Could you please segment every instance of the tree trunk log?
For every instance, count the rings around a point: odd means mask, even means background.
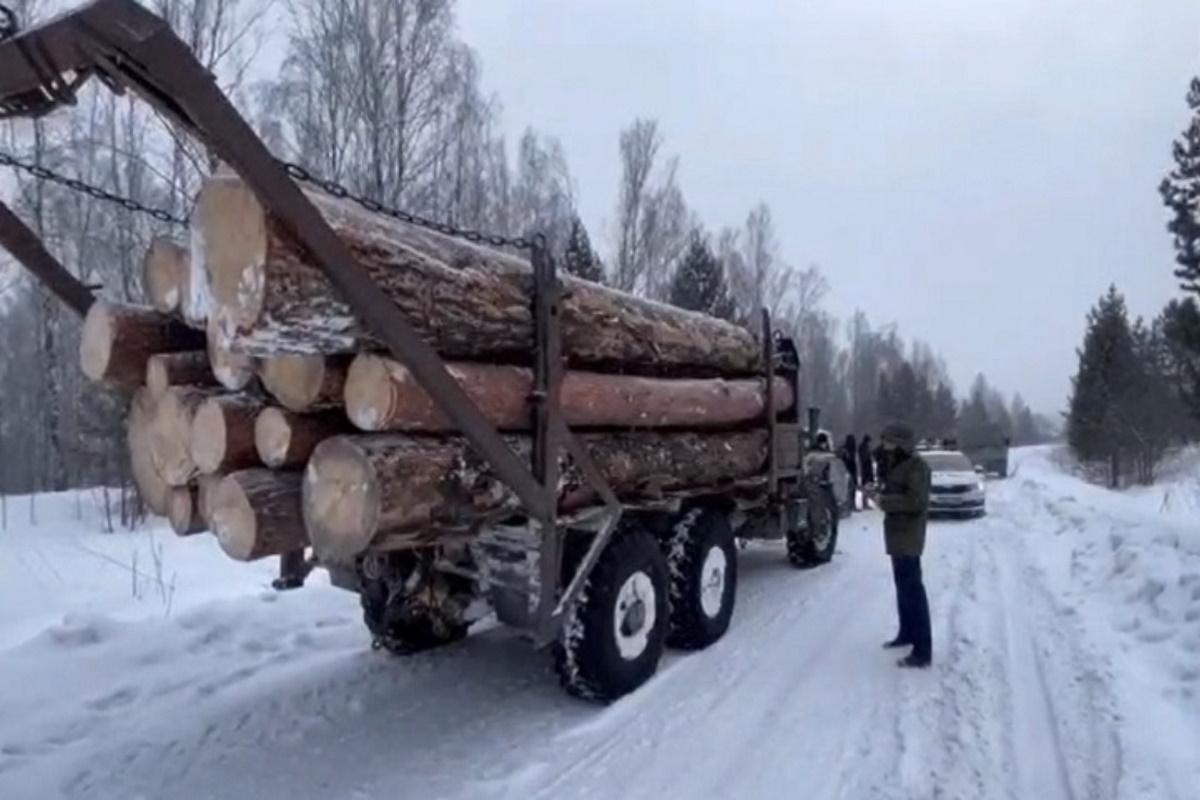
[[[230,390],[240,391],[246,388],[255,377],[256,367],[254,358],[231,351],[228,341],[215,319],[210,319],[206,327],[206,344],[211,370],[218,383]]]
[[[304,415],[292,413],[280,408],[268,407],[261,411],[255,421],[255,443],[259,458],[268,467],[275,469],[303,467],[320,442],[333,436],[352,432],[352,426],[340,412],[328,412]]]
[[[260,465],[255,443],[255,418],[265,405],[263,401],[248,394],[211,396],[198,407],[193,418],[190,436],[191,456],[199,473],[209,475],[219,472],[228,472]]]
[[[286,472],[261,469],[251,469],[233,473],[225,477],[213,491],[209,500],[209,510],[213,529],[224,552],[235,560],[250,561],[307,547],[307,537],[301,514],[301,478],[299,472]]]
[[[184,352],[152,355],[147,361],[145,380],[146,387],[152,397],[159,397],[169,388],[175,386],[190,386],[213,387],[218,384],[212,372],[207,352],[201,350]]]
[[[561,407],[566,424],[584,428],[713,428],[730,427],[763,419],[767,405],[763,379],[669,379],[572,371],[564,375],[561,390]],[[397,361],[372,354],[360,354],[352,363],[345,386],[345,412],[354,425],[363,431],[453,431],[452,425],[407,369]],[[534,388],[533,372],[523,367],[457,362],[446,365],[451,373],[492,424],[503,430],[528,430],[532,428],[530,398]],[[786,380],[775,379],[776,407],[781,411],[792,407],[792,391]]]
[[[191,452],[191,432],[193,420],[197,410],[205,400],[218,395],[221,390],[192,387],[171,387],[157,400],[150,430],[150,451],[153,465],[168,485],[176,487],[185,485],[198,473]]]
[[[168,513],[168,498],[171,488],[154,465],[151,453],[151,430],[156,414],[156,402],[148,391],[143,389],[136,392],[133,398],[127,420],[127,439],[132,477],[146,508],[154,515],[162,516]]]
[[[264,359],[258,373],[264,387],[285,409],[295,412],[340,408],[343,403],[343,393],[350,361],[350,356],[332,356],[284,355]]]
[[[532,269],[526,260],[495,250],[483,248],[364,210],[350,202],[309,191],[308,196],[384,292],[396,303],[419,333],[444,356],[469,360],[529,362],[533,348]],[[204,264],[212,292],[213,313],[237,350],[254,355],[341,353],[383,348],[365,330],[319,268],[264,211],[247,187],[237,178],[222,176],[207,179],[197,200],[193,261]],[[689,375],[747,375],[761,371],[761,347],[747,330],[719,319],[642,299],[564,274],[561,319],[564,355],[572,366],[586,365],[603,370]]]
[[[371,436],[341,436],[327,440],[316,448],[304,473],[304,518],[317,555],[334,562],[347,562],[381,537],[431,541],[442,533],[465,527],[485,516],[506,510],[519,511],[518,499],[461,438],[384,434]],[[657,497],[667,491],[721,486],[760,473],[766,459],[767,436],[765,430],[723,434],[677,433],[627,433],[582,435],[578,438],[616,493],[625,500]],[[571,511],[596,500],[595,493],[569,458],[564,460],[559,492],[560,511]],[[531,441],[525,437],[509,437],[509,444],[527,458]]]
[[[80,352],[81,370],[90,380],[132,390],[141,386],[146,376],[147,362],[152,355],[198,349],[204,346],[203,335],[179,322],[148,308],[117,304],[97,299],[88,311],[81,333]]]
[[[188,287],[189,273],[188,263],[189,257],[188,251],[168,237],[156,237],[151,243],[143,259],[143,290],[147,303],[156,310],[165,314],[171,314],[180,310]]]
[[[178,536],[186,536],[207,531],[207,525],[201,517],[198,510],[198,491],[195,485],[180,487],[174,487],[169,491],[167,516],[173,530]]]

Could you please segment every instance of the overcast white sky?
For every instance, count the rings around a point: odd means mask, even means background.
[[[1188,79],[1200,69],[1200,3],[1195,0],[906,0],[604,0],[460,0],[460,28],[483,59],[484,84],[499,95],[512,138],[528,125],[561,138],[578,184],[580,206],[594,238],[606,243],[616,194],[618,131],[636,116],[658,117],[668,152],[681,156],[681,182],[687,198],[710,228],[740,223],[755,201],[771,204],[785,255],[796,264],[818,263],[831,280],[830,310],[842,316],[861,306],[876,323],[896,322],[906,335],[925,338],[946,355],[960,393],[979,370],[1006,391],[1020,391],[1039,411],[1063,408],[1087,309],[1112,281],[1127,293],[1133,312],[1152,315],[1174,291],[1170,244],[1156,187],[1169,163],[1169,144],[1188,118],[1183,99]]]

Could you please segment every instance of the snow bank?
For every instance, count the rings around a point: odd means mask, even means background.
[[[1022,530],[1031,561],[1044,575],[1062,608],[1080,619],[1094,642],[1111,656],[1124,716],[1125,741],[1132,774],[1171,796],[1169,787],[1200,787],[1200,769],[1196,764],[1200,731],[1200,543],[1200,452],[1188,451],[1167,465],[1160,485],[1121,491],[1103,489],[1063,472],[1055,448],[1033,448],[1015,451],[1016,476],[1006,484],[993,484],[994,510]]]

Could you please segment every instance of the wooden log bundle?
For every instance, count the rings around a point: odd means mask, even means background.
[[[369,548],[421,547],[469,534],[480,525],[523,513],[516,495],[471,448],[405,366],[386,356],[321,270],[237,178],[226,173],[206,180],[197,201],[189,251],[166,239],[154,241],[144,261],[144,286],[152,309],[97,302],[85,322],[80,362],[95,381],[138,390],[129,414],[128,441],[135,480],[150,510],[167,518],[180,536],[210,529],[230,558],[247,561],[312,548],[325,561],[346,563]],[[780,412],[798,402],[788,381],[763,378],[761,344],[747,330],[724,321],[632,296],[564,275],[559,312],[564,367],[560,398],[563,417],[620,499],[635,502],[681,492],[717,491],[763,473],[767,456],[766,410],[769,398]],[[533,273],[527,259],[453,239],[325,195],[307,195],[390,300],[446,361],[448,371],[523,461],[530,459],[534,356]],[[558,508],[565,514],[598,502],[597,493],[565,450],[561,454]]]
[[[560,401],[564,420],[568,425],[587,428],[725,428],[764,419],[766,407],[765,379],[670,379],[573,371],[564,374]],[[405,366],[389,358],[361,353],[352,363],[345,386],[346,416],[363,431],[449,431],[454,427]],[[529,430],[532,421],[529,400],[535,386],[532,371],[524,367],[470,363],[449,363],[448,370],[493,425],[506,430]],[[777,410],[786,410],[793,404],[792,390],[785,380],[775,379],[774,388]]]
[[[443,531],[463,527],[507,509],[518,510],[515,495],[460,437],[385,434],[338,437],[326,440],[314,451],[304,475],[304,521],[317,556],[335,562],[345,562],[385,537],[389,546],[432,541]],[[659,497],[663,492],[695,486],[715,487],[760,473],[766,459],[767,435],[763,429],[732,433],[660,432],[581,434],[581,442],[615,492],[624,497]],[[569,458],[564,460],[559,496],[560,511],[569,511],[595,501],[595,493]],[[510,437],[509,444],[521,454],[528,455],[531,441],[525,437]]]
[[[457,240],[365,210],[351,202],[312,192],[307,195],[379,286],[427,341],[444,356],[468,360],[529,362],[534,340],[534,322],[531,308],[532,268],[524,259]],[[265,358],[286,353],[312,354],[351,353],[363,349],[381,349],[336,292],[332,284],[238,178],[224,175],[206,179],[196,203],[193,261],[202,261],[211,290],[210,318],[217,317],[234,350]],[[743,328],[715,318],[636,297],[566,275],[560,317],[565,357],[571,365],[656,374],[748,375],[761,368],[761,349],[755,338]]]

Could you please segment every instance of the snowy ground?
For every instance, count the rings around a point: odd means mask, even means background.
[[[9,500],[9,529],[0,532],[0,799],[59,797],[144,798],[614,798],[707,797],[904,798],[1196,798],[1200,794],[1200,492],[1194,468],[1179,468],[1167,487],[1112,495],[1060,472],[1048,450],[1017,451],[1014,478],[990,485],[991,516],[978,522],[934,524],[925,565],[935,627],[935,667],[927,672],[901,672],[878,646],[894,629],[894,600],[876,515],[862,513],[845,525],[835,563],[810,573],[791,570],[777,546],[744,551],[741,589],[732,629],[725,639],[701,654],[668,656],[658,676],[639,692],[606,709],[583,705],[560,694],[545,658],[499,627],[483,630],[455,647],[402,661],[369,651],[354,597],[314,580],[304,591],[276,594],[268,589],[272,566],[233,565],[204,536],[180,541],[162,530],[102,535],[76,519],[95,519],[91,496],[39,498],[39,525],[29,526],[24,501]]]

